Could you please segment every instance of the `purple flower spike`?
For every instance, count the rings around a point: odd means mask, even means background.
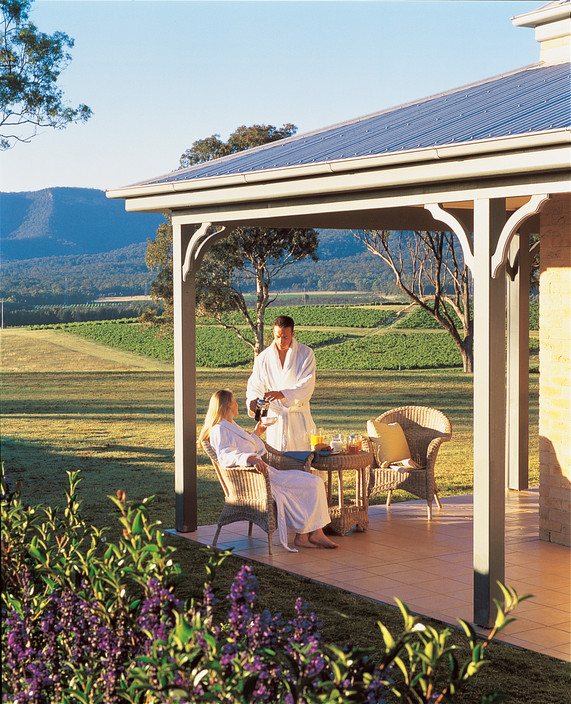
[[[230,610],[228,611],[229,637],[236,641],[246,634],[253,617],[253,607],[257,599],[258,584],[251,566],[243,565],[236,576],[232,584],[229,595],[227,597],[230,602]]]

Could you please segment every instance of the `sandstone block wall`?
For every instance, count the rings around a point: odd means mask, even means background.
[[[541,539],[565,545],[571,545],[571,368],[570,360],[571,340],[571,194],[554,196],[543,208],[540,217],[540,386],[539,448],[540,456],[540,505],[539,530]]]

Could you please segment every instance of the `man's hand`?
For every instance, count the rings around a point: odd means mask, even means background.
[[[285,398],[284,394],[280,391],[269,391],[264,394],[264,400],[270,401],[275,401],[285,399]]]

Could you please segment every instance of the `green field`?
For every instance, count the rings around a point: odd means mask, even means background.
[[[108,517],[108,507],[103,497],[109,492],[110,476],[115,488],[124,487],[133,498],[144,498],[152,485],[167,524],[174,523],[172,495],[173,452],[173,374],[171,365],[103,347],[59,331],[8,330],[2,332],[2,369],[10,374],[3,374],[3,457],[11,474],[24,480],[30,502],[38,495],[55,502],[66,470],[80,469],[84,477],[83,490],[89,493],[93,521],[101,526]],[[364,433],[367,420],[394,406],[413,404],[438,407],[449,416],[453,427],[453,441],[441,447],[437,468],[437,482],[442,495],[469,493],[472,486],[472,376],[453,369],[443,370],[372,371],[364,374],[360,371],[319,370],[312,406],[313,419],[328,432]],[[198,423],[203,417],[210,394],[218,388],[230,387],[241,402],[250,370],[242,369],[198,370]],[[201,455],[198,470],[200,478],[199,516],[202,524],[215,522],[224,498],[208,460]],[[530,484],[538,484],[538,378],[532,375],[530,385]],[[403,492],[395,492],[395,500],[408,498]]]
[[[446,369],[462,367],[461,356],[451,337],[440,328],[430,316],[417,309],[411,311],[395,310],[395,306],[312,306],[272,307],[265,312],[265,345],[271,342],[271,324],[276,315],[291,315],[296,320],[296,340],[312,347],[316,354],[317,368],[321,370],[365,370]],[[172,361],[174,352],[172,334],[158,326],[142,325],[131,319],[110,321],[88,322],[38,327],[58,329],[116,348],[165,361]],[[253,334],[238,314],[229,314],[223,319],[227,324],[237,326],[245,340],[238,337],[234,331],[220,326],[210,319],[197,318],[196,337],[196,365],[202,368],[250,368],[253,360],[252,342]],[[530,368],[537,371],[538,340],[532,337],[530,341]]]

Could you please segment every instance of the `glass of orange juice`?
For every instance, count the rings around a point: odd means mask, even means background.
[[[317,444],[323,443],[323,428],[312,428],[310,435],[310,443],[313,450]]]

